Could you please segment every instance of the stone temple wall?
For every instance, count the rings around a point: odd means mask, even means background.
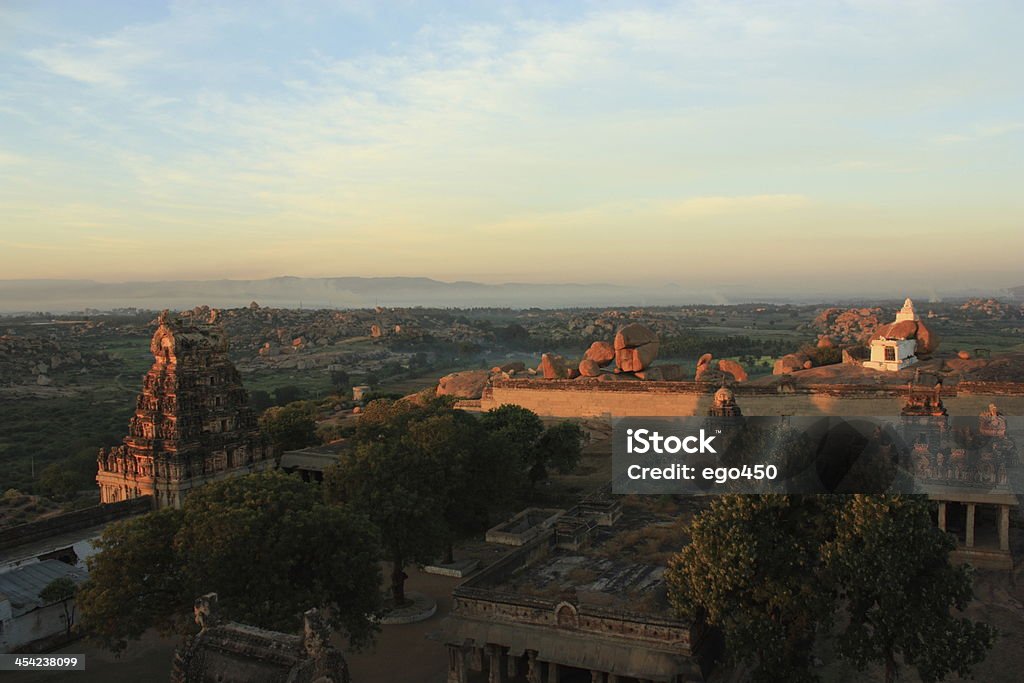
[[[705,414],[711,405],[713,393],[717,387],[691,382],[649,382],[583,383],[572,380],[497,381],[481,399],[479,409],[485,411],[504,404],[515,404],[529,409],[544,417],[568,418],[613,416],[684,416]],[[779,392],[773,388],[738,385],[732,387],[745,415],[866,415],[882,416],[899,415],[905,390],[871,390],[860,387],[823,386]],[[1024,415],[1024,385],[990,388],[976,384],[968,392],[951,389],[944,393],[942,401],[951,415],[977,415],[995,402],[1005,415]]]

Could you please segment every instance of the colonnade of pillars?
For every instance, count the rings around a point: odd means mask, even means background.
[[[449,664],[448,683],[468,683],[471,671],[487,673],[487,683],[506,683],[524,679],[529,683],[561,683],[565,669],[557,662],[547,662],[537,659],[537,651],[527,650],[523,656],[509,656],[503,646],[491,645],[480,647],[449,645]],[[590,683],[633,683],[653,683],[645,679],[624,678],[612,673],[590,670]]]
[[[1009,551],[1009,527],[1010,505],[999,505],[998,534],[1000,551]],[[975,547],[975,537],[976,503],[966,503],[965,547],[970,548]],[[942,531],[947,531],[947,501],[938,501],[938,526]]]

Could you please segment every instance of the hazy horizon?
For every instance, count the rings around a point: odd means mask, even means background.
[[[133,307],[155,310],[166,308],[179,310],[204,305],[221,308],[243,307],[254,301],[264,306],[291,308],[369,308],[374,306],[459,308],[480,307],[541,308],[663,306],[700,304],[785,303],[830,305],[848,303],[879,305],[900,303],[907,295],[922,303],[961,299],[971,296],[996,296],[1013,300],[1024,297],[1024,286],[993,291],[988,289],[938,290],[931,288],[835,290],[816,290],[807,286],[799,290],[756,289],[724,283],[696,288],[670,283],[654,286],[634,286],[611,283],[574,283],[570,284],[447,282],[426,278],[393,277],[369,278],[350,277],[306,278],[288,276],[255,280],[223,279],[106,283],[89,280],[0,280],[0,314],[38,311],[61,313],[91,309],[105,310]]]
[[[202,3],[177,0],[145,3],[12,2],[0,8],[0,278],[73,278],[108,282],[350,276],[400,276],[491,283],[607,282],[646,289],[673,283],[689,291],[763,292],[772,297],[814,292],[923,293],[994,291],[1021,285],[1019,254],[1024,252],[1024,100],[1020,98],[1024,5],[1013,2],[738,2],[506,4],[323,2]]]

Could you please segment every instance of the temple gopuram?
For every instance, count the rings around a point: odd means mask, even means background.
[[[172,319],[165,310],[158,319],[158,327],[150,343],[155,362],[146,375],[122,445],[99,450],[97,479],[103,504],[152,495],[155,508],[179,507],[188,491],[207,482],[271,468],[275,465],[272,448],[261,435],[238,371],[227,356],[228,342],[223,330],[213,318],[207,325]]]

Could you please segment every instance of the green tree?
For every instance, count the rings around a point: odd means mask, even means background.
[[[924,683],[939,681],[952,671],[965,677],[991,646],[995,631],[988,626],[950,613],[963,610],[972,597],[971,571],[948,561],[954,541],[932,524],[927,501],[919,497],[867,495],[839,496],[727,496],[718,499],[691,524],[692,542],[671,560],[667,577],[670,601],[681,616],[704,619],[722,630],[732,657],[752,666],[752,680],[812,681],[817,679],[809,664],[819,634],[829,634],[838,622],[837,650],[862,669],[874,661],[885,665],[887,682],[895,680],[900,660],[915,668]]]
[[[348,372],[338,369],[330,371],[330,376],[331,383],[336,393],[346,395],[351,391],[351,379]]]
[[[274,397],[275,403],[279,406],[286,405],[301,400],[304,396],[304,392],[302,388],[294,385],[286,385],[275,388],[274,393]]]
[[[444,471],[446,490],[444,498],[444,517],[447,531],[444,561],[450,563],[454,561],[454,541],[459,537],[486,529],[492,512],[510,501],[507,483],[516,470],[490,442],[488,436],[477,418],[463,411],[446,408],[441,412],[410,423],[407,433],[408,446],[426,457],[435,457]]]
[[[578,465],[582,455],[583,432],[575,422],[563,421],[546,429],[541,435],[534,450],[535,455],[533,463],[528,473],[531,483],[546,479],[548,475],[548,467],[553,468],[561,474],[566,474],[572,471]]]
[[[79,489],[79,478],[62,462],[55,462],[44,467],[40,473],[38,485],[41,492],[48,497],[64,500],[72,498]]]
[[[451,402],[439,399],[419,401],[378,398],[368,402],[359,418],[356,428],[356,439],[361,442],[377,442],[398,439],[404,435],[410,423],[441,413]]]
[[[835,600],[818,570],[820,545],[829,533],[828,498],[769,495],[754,496],[728,495],[719,497],[691,524],[691,543],[672,559],[666,576],[671,604],[682,617],[703,619],[723,632],[728,652],[733,659],[751,667],[752,681],[816,681],[810,666],[816,631],[829,622]]]
[[[404,602],[404,570],[409,564],[432,562],[443,551],[447,561],[453,560],[453,543],[459,536],[485,528],[492,511],[507,502],[507,480],[517,472],[473,415],[453,409],[450,399],[422,398],[418,400],[378,400],[371,402],[361,416],[356,430],[357,452],[325,473],[324,490],[328,501],[346,501],[365,512],[381,531],[386,559],[392,563],[392,598],[397,605]]]
[[[316,431],[316,407],[312,402],[300,401],[283,406],[269,407],[259,418],[260,427],[269,437],[275,448],[279,452],[304,448],[319,443]]]
[[[413,563],[427,563],[433,560],[443,548],[447,537],[445,517],[446,468],[439,454],[425,454],[416,449],[408,448],[399,438],[360,442],[353,453],[325,471],[323,486],[325,500],[334,503],[342,502],[365,513],[379,530],[385,558],[391,562],[391,592],[394,606],[406,604],[404,585],[406,576],[404,569]]]
[[[75,607],[74,600],[78,587],[72,579],[66,577],[62,577],[53,580],[39,593],[39,597],[47,604],[61,603],[63,610],[66,636],[70,636],[75,622]]]
[[[517,474],[518,481],[509,481],[511,486],[518,487],[522,480],[535,465],[538,456],[535,451],[537,443],[544,431],[543,423],[535,413],[518,405],[506,404],[482,414],[480,419],[491,440],[501,451],[506,459],[518,464],[520,470]]]
[[[81,490],[94,490],[96,473],[96,454],[97,448],[93,446],[79,447],[75,453],[63,460],[49,464],[40,472],[38,484],[41,492],[50,497],[66,500],[72,498]]]
[[[128,640],[139,638],[150,626],[166,631],[185,625],[185,616],[197,594],[186,592],[184,575],[186,568],[179,565],[174,548],[174,538],[181,526],[182,512],[173,508],[160,511],[108,525],[96,545],[98,553],[87,560],[90,577],[80,588],[77,600],[84,630],[105,648],[118,653],[125,648]]]
[[[968,567],[951,565],[949,555],[955,544],[951,536],[938,529],[931,519],[928,501],[920,497],[854,495],[840,511],[834,539],[823,547],[824,564],[845,602],[849,620],[838,637],[838,651],[863,670],[871,661],[884,663],[887,682],[896,681],[900,660],[915,668],[923,683],[939,681],[951,672],[965,678],[975,664],[983,660],[994,639],[994,628],[954,614],[953,610],[962,612],[973,596],[971,572]]]
[[[342,631],[356,648],[371,641],[375,628],[372,618],[380,607],[380,553],[376,532],[365,517],[340,506],[325,505],[317,488],[283,473],[269,472],[208,484],[185,499],[181,510],[163,510],[108,526],[98,544],[99,553],[89,559],[90,577],[80,589],[78,602],[84,628],[105,647],[118,652],[152,626],[165,631],[188,630],[194,597],[209,592],[218,592],[225,616],[260,627],[288,631],[299,628],[302,612],[313,606],[328,607],[334,626]]]
[[[520,406],[507,404],[491,410],[481,416],[481,421],[495,447],[501,451],[505,459],[520,464],[521,471],[517,479],[525,479],[531,486],[547,478],[549,468],[553,467],[563,473],[571,471],[578,463],[582,453],[582,431],[577,424],[566,421],[546,429],[537,414]],[[513,480],[509,482],[514,486],[517,482]]]
[[[252,409],[258,413],[260,413],[274,404],[274,403],[268,391],[262,390],[253,390],[249,392],[249,404]]]

